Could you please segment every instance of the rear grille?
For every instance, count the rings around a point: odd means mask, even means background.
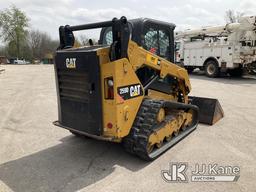
[[[63,126],[77,130],[87,133],[95,135],[101,135],[103,131],[102,120],[102,110],[101,85],[100,68],[99,59],[95,50],[58,50],[56,54],[55,61],[55,67],[57,86],[59,118],[59,123]],[[75,68],[67,68],[65,64],[67,59],[68,58],[76,58],[76,63]]]
[[[58,69],[59,90],[60,98],[63,99],[74,101],[82,102],[84,103],[88,103],[89,94],[89,90],[88,75],[86,71],[82,71],[82,70],[79,71],[67,69]]]

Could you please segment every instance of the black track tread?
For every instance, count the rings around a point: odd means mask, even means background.
[[[143,101],[137,114],[137,116],[132,127],[130,132],[128,136],[126,136],[123,140],[123,144],[126,151],[130,153],[138,156],[143,159],[148,161],[156,158],[161,155],[164,151],[160,154],[154,157],[150,157],[147,151],[147,148],[148,140],[150,136],[155,130],[159,128],[159,124],[157,121],[157,115],[161,107],[164,105],[165,101],[163,100],[159,100],[146,98]]]
[[[142,103],[134,123],[128,136],[124,138],[123,144],[126,151],[132,154],[135,154],[142,158],[148,160],[147,145],[149,136],[151,135],[158,123],[157,122],[157,115],[164,102],[164,101],[161,100],[145,99]]]

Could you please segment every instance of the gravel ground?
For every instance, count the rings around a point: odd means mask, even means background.
[[[72,135],[66,130],[53,126],[52,122],[57,119],[57,107],[53,66],[49,65],[40,65],[14,66],[8,65],[0,67],[0,69],[6,69],[0,73],[0,180],[0,191],[15,191],[19,192],[40,191],[127,191],[237,191],[255,191],[256,169],[256,131],[255,127],[256,101],[256,80],[249,77],[234,79],[227,77],[215,79],[210,79],[199,74],[192,74],[191,81],[193,90],[191,95],[218,98],[225,112],[225,118],[213,126],[199,125],[197,129],[185,139],[176,145],[155,161],[148,163],[126,153],[119,144],[108,143],[86,138],[78,138]],[[161,176],[161,170],[168,170],[170,162],[188,162],[188,175],[196,163],[203,164],[215,163],[221,165],[240,166],[240,179],[236,182],[206,182],[166,183]]]

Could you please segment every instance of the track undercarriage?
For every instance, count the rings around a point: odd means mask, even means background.
[[[148,99],[144,99],[132,128],[129,135],[124,139],[123,143],[125,148],[129,153],[137,155],[143,159],[148,160],[152,160],[156,158],[168,149],[184,138],[196,128],[198,124],[198,107],[193,105],[167,101],[162,100]]]

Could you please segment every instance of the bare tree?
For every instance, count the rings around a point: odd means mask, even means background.
[[[227,23],[234,23],[239,22],[239,19],[245,14],[242,12],[235,12],[234,10],[230,10],[230,9],[226,11],[225,19]]]
[[[58,41],[56,41],[52,40],[50,36],[47,33],[38,31],[39,30],[33,30],[29,32],[28,42],[31,50],[33,59],[40,59],[44,58],[47,54],[52,54],[56,49],[58,45]]]
[[[82,46],[88,46],[93,44],[94,45],[98,44],[96,43],[98,42],[94,39],[89,39],[85,36],[87,35],[80,35],[78,39],[78,43]]]
[[[32,55],[34,59],[37,58],[37,59],[40,58],[40,49],[42,37],[42,33],[40,31],[36,30],[33,30],[29,32],[28,42],[31,50],[32,51]]]
[[[45,57],[46,54],[53,53],[56,49],[58,45],[53,41],[52,40],[50,36],[46,33],[41,33],[41,38],[40,49],[39,56],[40,54],[40,58],[41,60],[44,56]]]
[[[78,39],[78,41],[82,47],[83,46],[89,45],[88,41],[90,40],[85,36],[87,35],[80,35]]]

